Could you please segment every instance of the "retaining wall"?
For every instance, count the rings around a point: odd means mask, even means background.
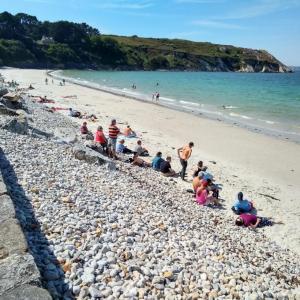
[[[0,169],[0,300],[15,300],[19,299],[26,300],[51,300],[52,298],[48,292],[48,291],[40,287],[41,286],[40,273],[36,265],[33,256],[28,251],[28,247],[26,239],[16,217],[14,205],[4,181]]]

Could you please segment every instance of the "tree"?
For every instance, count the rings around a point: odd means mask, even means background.
[[[22,26],[19,22],[14,16],[7,12],[4,12],[0,14],[0,38],[9,39],[17,39],[21,38],[24,34],[24,30]]]
[[[91,49],[94,54],[101,57],[101,63],[113,65],[120,64],[124,63],[126,60],[126,55],[122,50],[118,42],[115,40],[111,38],[98,36],[95,36],[91,37]]]
[[[79,59],[75,52],[67,45],[65,44],[54,44],[49,46],[46,52],[50,60],[55,63],[75,63],[79,62]]]

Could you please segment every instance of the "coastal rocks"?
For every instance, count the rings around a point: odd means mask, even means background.
[[[0,91],[0,97],[1,97],[9,92],[7,88],[1,88]]]
[[[73,147],[73,153],[75,158],[79,160],[84,160],[88,163],[93,164],[97,164],[101,165],[106,164],[108,169],[112,171],[116,169],[116,167],[114,163],[109,159],[103,155],[87,147],[85,147],[81,145],[77,145]]]
[[[28,133],[29,127],[28,123],[27,118],[21,115],[19,116],[14,118],[7,123],[3,126],[1,127],[4,129],[12,132],[15,133],[23,135],[27,135]]]
[[[24,256],[13,255],[5,259],[0,261],[0,295],[7,291],[12,289],[18,286],[28,283],[28,284],[36,282],[37,284],[39,281],[40,275],[38,270],[35,264],[32,256],[27,254],[22,255]]]
[[[15,116],[19,114],[16,111],[5,106],[4,104],[0,103],[0,114],[12,116]]]
[[[14,218],[9,220],[7,220],[0,223],[0,246],[2,249],[6,249],[9,255],[11,255],[17,253],[21,254],[25,253],[28,247],[25,238],[21,229],[19,225]],[[1,201],[0,204],[1,206]]]
[[[11,218],[15,218],[15,209],[12,201],[8,195],[4,194],[1,195],[1,180],[0,182],[0,208],[1,206],[0,215],[0,223],[7,220]]]
[[[67,127],[57,127],[56,129],[55,127],[54,134],[53,132],[55,138],[60,142],[70,144],[68,143],[72,144],[76,143],[78,140],[78,138],[76,134],[73,130]]]
[[[52,298],[49,293],[45,290],[41,288],[38,287],[25,284],[11,291],[11,290],[3,294],[1,297],[2,300],[21,300],[19,299],[26,300],[52,300]]]

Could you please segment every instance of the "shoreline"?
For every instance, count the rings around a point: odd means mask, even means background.
[[[151,100],[150,96],[148,97],[141,94],[140,97],[128,92],[124,92],[120,89],[116,88],[103,86],[100,84],[89,81],[85,81],[70,77],[58,74],[56,73],[64,71],[62,70],[51,70],[46,73],[51,77],[60,80],[64,79],[68,82],[80,86],[96,90],[125,98],[161,106],[173,110],[187,113],[191,114],[200,118],[204,118],[210,120],[221,122],[241,128],[256,133],[282,140],[291,142],[300,145],[300,135],[296,133],[290,133],[286,131],[278,129],[265,127],[259,124],[252,124],[248,122],[244,121],[236,120],[229,116],[224,115],[220,115],[218,111],[209,111],[205,110],[196,112],[195,109],[193,111],[193,102],[191,102],[189,109],[183,105],[176,105],[178,104],[171,105],[167,100],[163,100],[163,96],[158,103]],[[177,100],[180,102],[185,101],[181,100]]]
[[[195,148],[189,164],[189,169],[200,159],[209,167],[209,171],[214,175],[217,181],[223,184],[221,198],[225,200],[224,205],[224,212],[232,217],[230,208],[236,194],[241,190],[247,197],[255,202],[258,208],[258,215],[278,218],[286,224],[263,229],[263,231],[267,236],[281,245],[300,253],[300,234],[295,226],[299,220],[300,210],[299,202],[300,192],[298,184],[300,165],[299,152],[300,148],[297,144],[256,133],[228,124],[194,116],[188,113],[174,110],[154,104],[113,95],[93,89],[72,84],[61,87],[57,83],[44,85],[45,71],[11,69],[3,72],[4,76],[21,82],[21,87],[25,87],[32,83],[36,89],[29,93],[55,99],[57,106],[72,107],[83,112],[93,113],[97,115],[98,119],[96,123],[88,122],[88,127],[94,131],[98,124],[106,129],[112,117],[116,117],[121,128],[128,124],[137,131],[145,146],[149,149],[151,154],[162,151],[164,156],[169,155],[173,157],[172,166],[177,170],[181,169],[176,154],[176,149],[191,140],[195,142]],[[184,190],[190,188],[191,184],[178,181],[178,185]],[[133,147],[136,140],[126,140],[129,147]],[[83,120],[73,118],[72,120],[78,123],[78,129]],[[67,99],[63,97],[69,95],[76,95],[76,99]],[[269,196],[274,197],[280,200],[273,200]]]

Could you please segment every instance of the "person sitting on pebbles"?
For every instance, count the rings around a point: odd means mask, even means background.
[[[201,186],[197,188],[196,195],[196,202],[201,205],[206,205],[211,204],[219,206],[220,204],[218,198],[214,196],[214,193],[210,194],[210,192],[212,192],[211,188],[209,188],[209,186],[211,183],[211,182],[208,178],[208,180],[203,182]]]
[[[138,154],[136,153],[134,153],[133,157],[129,159],[129,162],[133,163],[131,164],[133,165],[146,168],[149,167],[151,167],[151,164],[138,157]]]
[[[82,126],[81,126],[80,130],[82,137],[88,140],[93,140],[94,138],[93,134],[88,130],[87,126],[87,122],[83,122]]]
[[[195,176],[193,179],[192,183],[194,192],[196,193],[197,189],[203,184],[204,180],[204,172],[202,171],[201,170],[198,174],[198,176]]]
[[[137,136],[135,132],[131,129],[130,125],[129,125],[125,128],[124,132],[124,136],[129,137],[127,138],[132,138]]]
[[[194,178],[198,176],[199,172],[204,171],[208,170],[207,169],[207,167],[205,166],[203,166],[203,161],[200,161],[196,164],[198,165],[194,167],[192,171],[192,177]]]
[[[161,152],[157,152],[156,156],[153,158],[152,163],[152,168],[156,171],[160,171],[160,169],[161,163],[165,160],[162,158],[162,154]]]
[[[247,213],[252,211],[254,207],[253,202],[249,201],[248,200],[243,198],[243,193],[241,192],[240,191],[237,195],[237,199],[233,206],[231,208],[234,213],[239,215],[243,213]]]
[[[160,170],[163,175],[163,176],[168,177],[173,177],[177,174],[176,173],[171,167],[171,157],[169,156],[167,156],[165,161],[161,162],[160,166]]]
[[[95,140],[94,140],[96,145],[100,145],[105,153],[108,155],[108,146],[107,139],[104,134],[102,126],[98,126],[97,130],[95,134]]]
[[[139,156],[149,156],[149,153],[147,149],[143,147],[142,146],[142,142],[143,141],[139,140],[138,139],[137,144],[134,149],[134,153],[135,151],[138,155]]]
[[[133,151],[127,148],[124,144],[125,144],[125,140],[123,139],[121,139],[117,144],[116,148],[116,152],[119,153],[128,154],[132,154],[133,152]]]
[[[278,224],[284,224],[281,222],[275,222],[272,218],[258,217],[256,215],[248,213],[243,213],[237,217],[235,221],[235,225],[240,226],[249,227],[254,229],[258,227],[273,226],[271,225]]]

